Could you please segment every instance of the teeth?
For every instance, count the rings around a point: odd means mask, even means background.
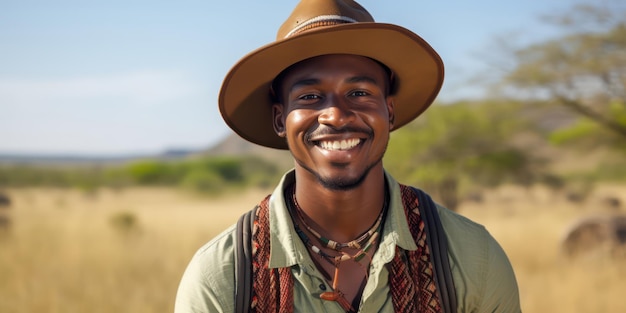
[[[360,143],[360,139],[347,139],[349,140],[333,141],[321,141],[320,144],[321,147],[326,150],[348,150],[356,146]]]

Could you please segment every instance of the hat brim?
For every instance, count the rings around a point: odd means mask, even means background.
[[[416,34],[402,27],[391,24],[369,22],[345,24],[327,27],[303,33],[262,47],[243,57],[229,72],[223,82],[218,101],[220,111],[226,123],[244,139],[263,146],[279,149],[288,149],[287,142],[275,133],[272,123],[272,100],[270,94],[270,84],[281,71],[300,61],[317,56],[332,54],[349,54],[365,56],[376,60],[388,66],[394,73],[396,81],[394,99],[394,129],[398,129],[420,115],[433,102],[443,83],[444,71],[443,63],[438,55],[429,44]]]

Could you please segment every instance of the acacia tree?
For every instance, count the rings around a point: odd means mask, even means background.
[[[532,126],[524,120],[518,103],[485,102],[479,103],[460,102],[447,105],[434,105],[422,117],[393,133],[385,158],[385,167],[401,181],[420,187],[431,193],[448,208],[454,210],[459,203],[462,185],[469,185],[473,188],[498,185],[506,182],[527,185],[537,180],[543,167],[541,160],[519,140],[519,137],[533,135]]]
[[[565,14],[553,16],[545,20],[564,29],[564,36],[514,50],[515,68],[505,76],[506,87],[513,87],[526,98],[547,100],[569,108],[609,133],[608,137],[604,131],[598,138],[604,138],[612,137],[621,142],[626,138],[626,9],[621,2],[615,0],[615,4],[578,5]],[[597,133],[588,131],[595,128],[584,123],[578,125],[569,133]]]

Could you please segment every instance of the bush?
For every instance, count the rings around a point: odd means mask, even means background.
[[[55,187],[73,187],[88,191],[95,190],[103,186],[118,188],[134,185],[161,186],[180,186],[198,192],[213,193],[223,191],[226,187],[267,186],[275,183],[280,175],[277,165],[258,157],[246,156],[248,157],[206,157],[174,161],[144,160],[121,165],[100,166],[36,166],[30,165],[0,166],[0,187],[50,186]]]
[[[138,219],[134,213],[126,211],[122,211],[114,214],[110,217],[110,223],[115,230],[123,234],[128,234],[134,232],[138,230]]]
[[[151,185],[156,184],[164,184],[170,182],[172,180],[169,174],[171,171],[168,164],[161,162],[155,161],[149,160],[151,161],[143,161],[130,164],[127,168],[128,174],[129,172],[131,178],[135,183]]]
[[[225,182],[223,178],[218,174],[214,172],[205,170],[195,171],[188,172],[180,184],[184,189],[199,193],[216,194],[222,191],[226,187]]]

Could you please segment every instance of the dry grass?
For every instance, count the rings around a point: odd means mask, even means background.
[[[0,312],[12,313],[31,312],[49,313],[94,312],[172,312],[176,288],[185,266],[197,248],[234,221],[243,212],[251,208],[267,191],[254,191],[211,199],[196,197],[168,189],[133,189],[121,191],[100,190],[94,196],[72,190],[36,189],[8,190],[13,203],[10,213],[13,223],[9,232],[0,232]],[[522,191],[511,188],[505,188],[493,193],[481,204],[468,204],[461,207],[461,213],[485,225],[500,242],[509,255],[518,276],[524,312],[626,312],[626,302],[621,298],[626,288],[626,265],[601,259],[573,262],[563,259],[558,252],[558,243],[567,225],[588,210],[566,202],[559,196],[540,190]],[[623,195],[625,187],[613,186],[595,191]]]
[[[607,195],[620,196],[623,204],[626,199],[626,186],[604,186],[596,189],[593,196],[583,204],[574,204],[567,201],[560,195],[541,189],[522,190],[513,188],[504,188],[493,192],[484,205],[478,204],[464,205],[459,212],[484,225],[501,244],[512,262],[518,281],[523,312],[590,312],[626,312],[626,302],[623,298],[626,287],[626,265],[623,260],[612,260],[605,257],[596,256],[575,260],[567,259],[560,251],[560,242],[569,226],[581,217],[597,214],[608,214],[610,209],[601,207],[599,199]]]
[[[0,313],[21,312],[64,312],[172,312],[177,284],[188,261],[198,247],[235,220],[239,214],[253,205],[265,193],[253,192],[236,198],[237,204],[225,198],[210,199],[194,197],[166,189],[134,189],[121,192],[101,191],[94,195],[86,195],[78,191],[29,189],[9,191],[14,204],[11,210],[12,228],[9,233],[0,233],[0,289]],[[115,217],[133,216],[135,222],[126,223],[114,222]]]

